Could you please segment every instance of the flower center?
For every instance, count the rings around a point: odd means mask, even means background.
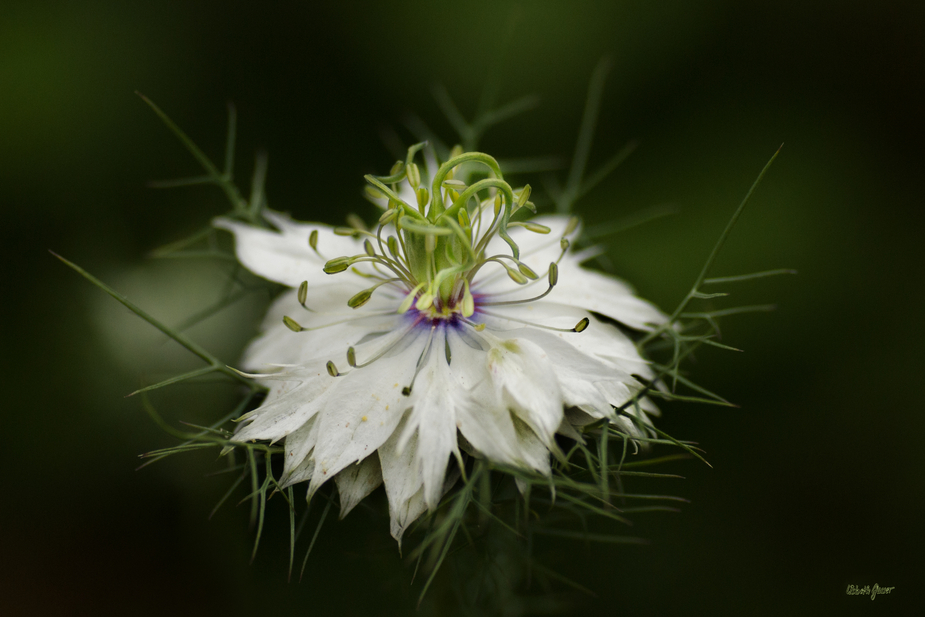
[[[397,162],[387,176],[365,176],[367,198],[384,210],[374,231],[369,231],[358,219],[349,220],[350,226],[333,229],[335,234],[363,239],[364,253],[327,260],[323,269],[326,274],[351,273],[375,281],[372,286],[357,293],[346,302],[349,307],[357,309],[366,304],[379,287],[389,285],[405,293],[395,312],[413,317],[406,326],[410,330],[426,324],[431,328],[422,359],[429,353],[434,331],[440,325],[467,326],[480,333],[486,325],[471,320],[477,309],[490,317],[490,307],[528,303],[542,298],[552,291],[558,280],[558,264],[569,247],[568,236],[577,228],[577,219],[570,220],[559,241],[561,254],[547,269],[548,289],[532,298],[505,301],[493,296],[474,294],[472,288],[479,273],[486,266],[501,267],[515,284],[526,287],[541,277],[520,259],[520,248],[507,232],[510,227],[522,227],[533,233],[548,234],[551,228],[526,221],[511,221],[512,216],[524,207],[535,213],[535,208],[529,200],[530,186],[515,190],[504,180],[497,160],[481,152],[464,153],[457,147],[435,173],[428,189],[422,183],[421,171],[414,161],[415,154],[427,145],[422,143],[409,148],[406,160]],[[382,357],[403,338],[403,334],[367,360],[358,363],[354,347],[347,349],[348,364],[353,368],[362,368]],[[509,246],[510,254],[489,254],[490,242],[497,235]],[[470,167],[480,165],[488,169],[487,176],[469,183],[457,178],[472,176]],[[283,321],[292,331],[301,332],[316,329],[303,327],[287,316]],[[582,332],[590,321],[585,317],[572,330],[539,326],[553,330]],[[299,301],[306,310],[307,281],[299,287]],[[313,231],[308,245],[318,253],[317,233]],[[332,362],[328,362],[328,372],[333,376],[342,375]],[[362,263],[371,266],[360,269],[354,266]],[[405,389],[410,393],[413,382]]]

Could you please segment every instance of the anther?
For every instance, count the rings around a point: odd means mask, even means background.
[[[413,303],[418,292],[424,287],[424,283],[421,283],[414,288],[408,293],[399,306],[398,311],[399,314],[403,314],[408,311]]]
[[[307,297],[308,285],[307,281],[303,281],[300,285],[298,289],[298,300],[300,304],[303,308],[307,308],[306,305]]]
[[[379,190],[372,186],[367,185],[363,188],[368,198],[372,199],[377,201],[385,197]]]
[[[519,272],[529,279],[534,280],[538,279],[538,275],[530,268],[525,264],[521,262],[517,262]]]
[[[589,318],[586,317],[579,321],[573,329],[574,332],[578,333],[582,332],[588,328],[590,322]]]
[[[512,280],[518,284],[522,285],[527,283],[528,279],[522,274],[518,271],[511,268],[505,265],[505,269],[508,275]]]
[[[297,333],[305,330],[304,328],[288,316],[284,316],[283,321],[284,325],[292,331]]]
[[[328,374],[332,377],[336,377],[341,376],[341,373],[337,370],[336,365],[331,361],[326,362],[326,367]]]
[[[348,347],[346,354],[348,363],[348,365],[354,368],[357,368],[356,356],[354,347],[350,346],[352,347]]]
[[[358,231],[367,231],[366,225],[362,218],[361,218],[355,214],[349,213],[346,218],[347,224],[352,228]]]
[[[531,194],[532,190],[529,184],[526,184],[521,190],[517,196],[517,200],[515,206],[515,210],[520,208],[524,206],[528,201]]]
[[[491,301],[482,303],[483,306],[497,306],[523,304],[535,301],[541,299],[550,293],[557,283],[558,281],[558,267],[555,262],[551,262],[548,271],[548,289],[539,295],[534,297],[521,300],[502,301],[492,302]],[[586,323],[584,327],[588,326]]]
[[[464,291],[462,309],[463,316],[467,318],[474,314],[475,310],[474,303],[474,299],[471,293],[470,286],[468,280],[464,279]]]
[[[364,242],[364,249],[367,255],[371,257],[375,257],[376,253],[372,244],[368,237]]]
[[[317,247],[318,239],[318,230],[316,229],[311,232],[309,236],[308,243],[311,249],[317,253],[318,253]]]
[[[375,288],[366,289],[359,292],[353,296],[347,301],[347,305],[351,308],[356,309],[366,304],[370,299]]]
[[[415,306],[420,311],[426,310],[432,306],[434,298],[434,294],[428,292],[421,294]]]
[[[571,217],[563,233],[563,236],[567,236],[571,234],[577,227],[579,221],[577,217]]]
[[[552,231],[549,227],[535,223],[527,222],[523,222],[522,226],[529,231],[540,234],[548,234]]]
[[[421,182],[421,178],[420,171],[416,163],[412,163],[406,167],[407,178],[409,183],[415,190],[419,187]]]
[[[398,240],[395,236],[389,236],[386,242],[388,249],[393,258],[398,259],[400,255],[400,248]]]
[[[349,257],[339,257],[330,260],[323,266],[323,271],[328,274],[333,274],[345,271],[351,264],[353,260]]]
[[[423,214],[426,207],[430,199],[430,197],[428,189],[424,187],[418,187],[415,193],[417,201],[419,207],[419,211]]]

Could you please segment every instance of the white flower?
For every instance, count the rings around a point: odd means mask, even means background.
[[[400,541],[404,529],[427,509],[433,509],[458,476],[459,465],[470,455],[548,475],[557,432],[580,439],[575,427],[606,417],[634,436],[657,410],[647,398],[624,411],[637,421],[614,412],[644,387],[634,376],[653,377],[631,340],[616,326],[594,316],[599,314],[635,330],[665,321],[663,313],[634,295],[627,284],[579,266],[591,253],[571,254],[569,238],[579,231],[573,218],[543,215],[525,224],[509,220],[518,207],[528,206],[529,187],[513,193],[490,156],[474,152],[456,156],[439,168],[429,191],[422,187],[411,149],[409,160],[384,179],[366,178],[377,187],[370,192],[385,211],[374,232],[335,229],[324,225],[300,223],[270,211],[265,216],[279,232],[220,218],[215,224],[234,233],[238,260],[255,274],[290,287],[270,308],[261,334],[245,351],[242,368],[253,372],[270,389],[264,404],[244,417],[234,439],[285,441],[284,485],[307,481],[309,496],[333,477],[339,491],[342,517],[383,482],[389,502],[392,535]],[[451,178],[460,163],[486,164],[494,176],[468,186]]]

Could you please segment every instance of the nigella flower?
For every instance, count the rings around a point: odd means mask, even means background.
[[[619,280],[580,267],[592,253],[569,251],[578,221],[562,216],[541,216],[525,222],[520,215],[531,208],[529,186],[513,192],[493,157],[480,153],[457,154],[436,169],[428,188],[422,183],[420,167],[412,161],[418,146],[385,177],[367,176],[369,195],[384,211],[374,231],[301,223],[269,210],[264,216],[277,230],[265,230],[223,218],[215,224],[234,233],[238,260],[253,273],[291,288],[272,305],[260,335],[245,352],[242,365],[270,389],[264,404],[242,418],[234,440],[285,441],[284,486],[307,481],[309,496],[333,477],[339,493],[342,517],[382,483],[388,496],[392,534],[398,541],[409,524],[428,509],[435,509],[469,456],[549,475],[551,455],[560,455],[556,434],[581,440],[580,427],[604,418],[639,436],[658,409],[644,397],[618,415],[615,411],[644,389],[639,379],[653,378],[650,369],[621,327],[643,331],[666,318]],[[468,185],[452,176],[476,163],[488,167],[488,177]]]

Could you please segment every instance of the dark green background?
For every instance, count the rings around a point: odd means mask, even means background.
[[[634,156],[584,202],[580,211],[590,223],[624,217],[657,204],[676,204],[680,213],[614,238],[607,246],[617,272],[668,310],[683,296],[740,197],[781,142],[786,145],[716,265],[717,276],[788,266],[800,275],[740,284],[730,302],[779,304],[776,312],[728,319],[723,339],[746,353],[702,353],[691,367],[698,381],[741,405],[738,410],[667,404],[660,426],[675,436],[700,440],[714,468],[686,461],[674,467],[688,478],[664,489],[691,499],[680,514],[638,517],[634,532],[652,540],[648,547],[547,545],[548,564],[598,592],[575,609],[590,614],[894,614],[922,603],[923,406],[919,392],[923,365],[922,170],[925,15],[920,2],[712,2],[381,2],[342,7],[304,3],[5,3],[0,11],[0,175],[3,254],[3,491],[0,596],[4,614],[342,614],[410,612],[414,595],[383,520],[361,513],[325,527],[302,584],[285,583],[285,517],[276,509],[262,551],[251,566],[245,508],[228,508],[206,521],[227,480],[202,476],[215,468],[210,455],[178,459],[135,473],[138,453],[173,443],[125,393],[196,363],[47,254],[52,248],[116,286],[172,324],[217,298],[222,274],[206,264],[146,262],[145,253],[198,227],[225,209],[219,191],[201,188],[165,193],[145,188],[146,180],[198,173],[195,164],[132,91],[149,95],[217,159],[221,156],[227,100],[236,102],[240,120],[239,177],[245,187],[256,147],[270,153],[270,204],[299,218],[340,222],[349,210],[371,215],[358,195],[362,173],[386,172],[392,160],[378,134],[413,109],[444,136],[451,135],[429,93],[437,80],[471,113],[490,68],[501,71],[501,100],[536,92],[542,105],[489,134],[482,146],[499,156],[571,155],[590,72],[604,54],[612,59],[591,166],[634,138],[641,143]],[[225,312],[190,334],[231,363],[252,334],[261,303],[256,300]],[[234,401],[228,388],[180,386],[153,399],[170,419],[208,422]],[[897,587],[874,601],[844,595],[848,583]]]

